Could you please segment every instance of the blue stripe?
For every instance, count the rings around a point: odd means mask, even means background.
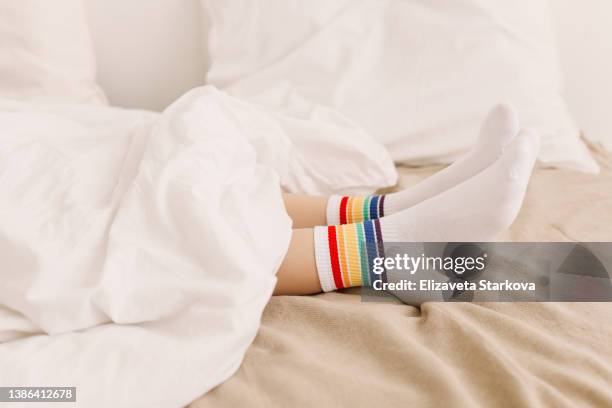
[[[370,202],[370,210],[369,219],[377,219],[378,217],[378,204],[379,196],[372,196],[372,198]]]
[[[369,278],[370,283],[374,282],[375,280],[379,280],[379,276],[373,273],[373,265],[374,259],[377,255],[377,248],[375,234],[372,221],[365,221],[363,223],[365,235],[365,241],[368,259],[368,265],[369,271],[370,280]]]

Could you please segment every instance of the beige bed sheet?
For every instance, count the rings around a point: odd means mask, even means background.
[[[358,290],[307,297],[274,297],[264,312],[261,328],[240,369],[233,377],[192,404],[192,408],[252,406],[259,407],[370,407],[374,406],[431,407],[612,407],[612,303],[482,303],[424,303],[420,309],[397,303],[361,303]],[[517,241],[612,241],[612,156],[592,147],[602,167],[602,174],[595,176],[560,170],[539,170],[534,174],[524,206],[518,219],[504,238]],[[402,169],[402,185],[406,186],[431,173],[432,169]]]

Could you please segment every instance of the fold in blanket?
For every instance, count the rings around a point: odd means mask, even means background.
[[[79,405],[90,407],[181,407],[229,377],[238,367],[259,326],[261,314],[275,286],[275,273],[288,247],[292,224],[283,207],[280,186],[289,191],[329,194],[347,186],[360,193],[394,183],[397,175],[387,152],[357,128],[332,112],[320,112],[312,118],[288,118],[234,100],[208,86],[188,92],[161,115],[104,108],[62,107],[30,107],[6,101],[0,101],[0,255],[3,263],[0,282],[0,381],[3,386],[76,386]]]

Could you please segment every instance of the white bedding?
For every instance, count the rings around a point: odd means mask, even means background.
[[[212,27],[208,37],[211,65],[206,81],[223,89],[234,96],[286,112],[299,112],[323,105],[333,107],[358,123],[388,148],[396,162],[414,165],[453,162],[474,143],[481,122],[492,105],[503,101],[511,102],[518,110],[522,127],[533,127],[541,136],[540,163],[547,167],[567,168],[596,173],[599,168],[579,136],[579,131],[568,111],[563,96],[562,76],[552,27],[548,0],[469,0],[430,2],[401,0],[201,0]]]
[[[98,104],[107,104],[105,94],[96,82],[97,66],[84,8],[81,0],[63,0],[50,2],[46,0],[2,0],[0,4],[0,96],[28,102]]]
[[[210,87],[192,90],[160,115],[141,111],[128,111],[105,107],[36,107],[0,99],[0,211],[0,383],[4,386],[76,386],[79,407],[181,407],[223,381],[236,370],[258,329],[261,313],[275,286],[275,273],[290,240],[291,222],[284,209],[279,184],[287,191],[318,193],[347,191],[365,192],[396,183],[396,172],[385,150],[349,122],[327,110],[315,111],[307,118],[284,117],[238,101]]]

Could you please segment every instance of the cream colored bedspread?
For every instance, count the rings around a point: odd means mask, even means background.
[[[397,303],[361,303],[357,290],[306,297],[273,297],[265,310],[260,331],[238,372],[226,382],[192,404],[192,408],[253,406],[258,407],[370,407],[374,406],[431,407],[612,407],[612,303],[485,303],[424,303],[420,309]],[[612,156],[593,148],[602,168],[602,174],[595,176],[560,170],[536,170],[520,216],[504,239],[519,241],[612,241]],[[402,186],[407,186],[436,169],[402,169]]]

